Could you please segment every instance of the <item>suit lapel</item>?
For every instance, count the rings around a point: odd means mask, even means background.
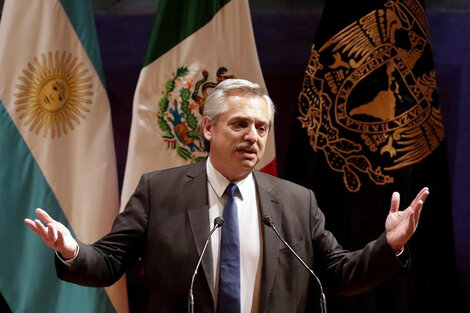
[[[200,257],[206,240],[211,227],[208,222],[209,218],[206,165],[206,162],[198,162],[188,170],[187,179],[184,183],[185,192],[185,203],[187,203],[187,212],[194,240]],[[263,224],[262,228],[263,242],[263,258],[260,297],[260,312],[266,312],[269,297],[273,286],[274,278],[278,263],[277,262],[280,245],[279,240],[273,230]],[[266,215],[270,215],[279,231],[282,232],[282,220],[279,206],[279,202],[274,194],[274,188],[268,178],[255,170],[254,174],[259,200],[261,220]],[[214,300],[214,288],[213,283],[214,279],[212,255],[212,250],[208,247],[202,260],[202,265],[206,280]]]
[[[187,205],[187,210],[190,224],[193,236],[198,253],[198,258],[201,254],[208,234],[210,230],[207,183],[206,164],[204,160],[191,167],[187,174],[188,179],[185,183],[184,189],[188,192],[185,193],[185,202]],[[212,251],[208,245],[201,263],[205,276],[213,298],[214,300],[214,288],[213,283],[214,279],[212,255]],[[199,270],[197,275],[201,275],[200,270]]]
[[[266,311],[269,298],[273,284],[278,262],[277,262],[280,244],[279,240],[273,230],[263,224],[262,223],[263,245],[263,258],[261,282],[260,299],[259,306],[260,304],[259,312],[264,312]],[[265,215],[269,215],[273,220],[277,229],[281,232],[282,226],[282,219],[278,201],[274,194],[274,188],[267,176],[261,175],[258,171],[253,171],[257,187],[261,216],[261,220]]]

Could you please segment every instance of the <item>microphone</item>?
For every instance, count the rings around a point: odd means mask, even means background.
[[[200,256],[193,275],[192,278],[189,292],[188,303],[188,312],[190,313],[194,313],[194,303],[193,288],[195,277],[203,257],[208,244],[211,237],[215,230],[220,227],[224,224],[224,220],[223,218],[219,216],[214,219],[214,226],[208,235],[204,246]]]
[[[274,230],[274,231],[278,237],[284,244],[294,255],[310,273],[314,278],[315,279],[320,291],[320,305],[321,311],[322,313],[326,313],[327,312],[325,295],[323,291],[322,285],[318,277],[300,257],[290,246],[281,236],[275,226],[274,223],[273,219],[269,215],[265,215],[263,218],[263,223]]]

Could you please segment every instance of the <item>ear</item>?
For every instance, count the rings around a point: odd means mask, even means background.
[[[212,122],[210,118],[206,116],[204,116],[203,121],[203,130],[205,139],[210,142],[212,137]]]

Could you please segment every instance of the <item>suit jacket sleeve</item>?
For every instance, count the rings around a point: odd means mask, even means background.
[[[307,264],[320,278],[323,288],[331,292],[345,294],[358,294],[378,285],[399,272],[405,268],[396,256],[393,250],[387,243],[385,234],[381,234],[378,239],[367,244],[363,249],[356,251],[348,251],[339,244],[332,233],[325,228],[325,217],[319,208],[314,194],[311,190],[284,180],[271,177],[259,172],[255,172],[259,190],[262,215],[268,215],[272,217],[277,228],[283,237]],[[261,294],[262,309],[267,308],[278,308],[277,312],[305,312],[314,310],[317,306],[318,292],[318,287],[312,278],[290,251],[284,247],[271,230],[265,227],[263,231],[264,245],[263,274]]]
[[[407,267],[409,262],[403,264],[397,257],[394,250],[390,246],[387,241],[385,232],[380,235],[377,239],[367,244],[363,249],[356,251],[350,251],[343,249],[330,232],[325,229],[325,219],[323,214],[318,207],[313,193],[310,190],[311,196],[311,235],[318,261],[319,269],[327,288],[342,294],[357,294],[375,287]],[[406,249],[404,257],[406,259],[407,253]]]
[[[82,285],[97,287],[113,285],[136,261],[142,254],[145,237],[147,230],[147,225],[149,208],[148,189],[148,178],[145,174],[141,179],[135,192],[125,209],[122,213],[118,215],[113,224],[111,232],[93,244],[89,245],[79,241],[80,251],[71,267],[67,267],[63,262],[56,257],[55,261],[57,274],[60,279]]]

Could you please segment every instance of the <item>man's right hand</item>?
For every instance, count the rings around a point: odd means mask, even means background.
[[[27,218],[24,221],[34,232],[38,234],[47,246],[55,250],[62,256],[64,260],[68,260],[74,258],[78,248],[78,244],[69,231],[64,225],[50,217],[44,210],[37,208],[35,211],[36,215],[47,225],[45,227],[39,219],[32,220]]]

